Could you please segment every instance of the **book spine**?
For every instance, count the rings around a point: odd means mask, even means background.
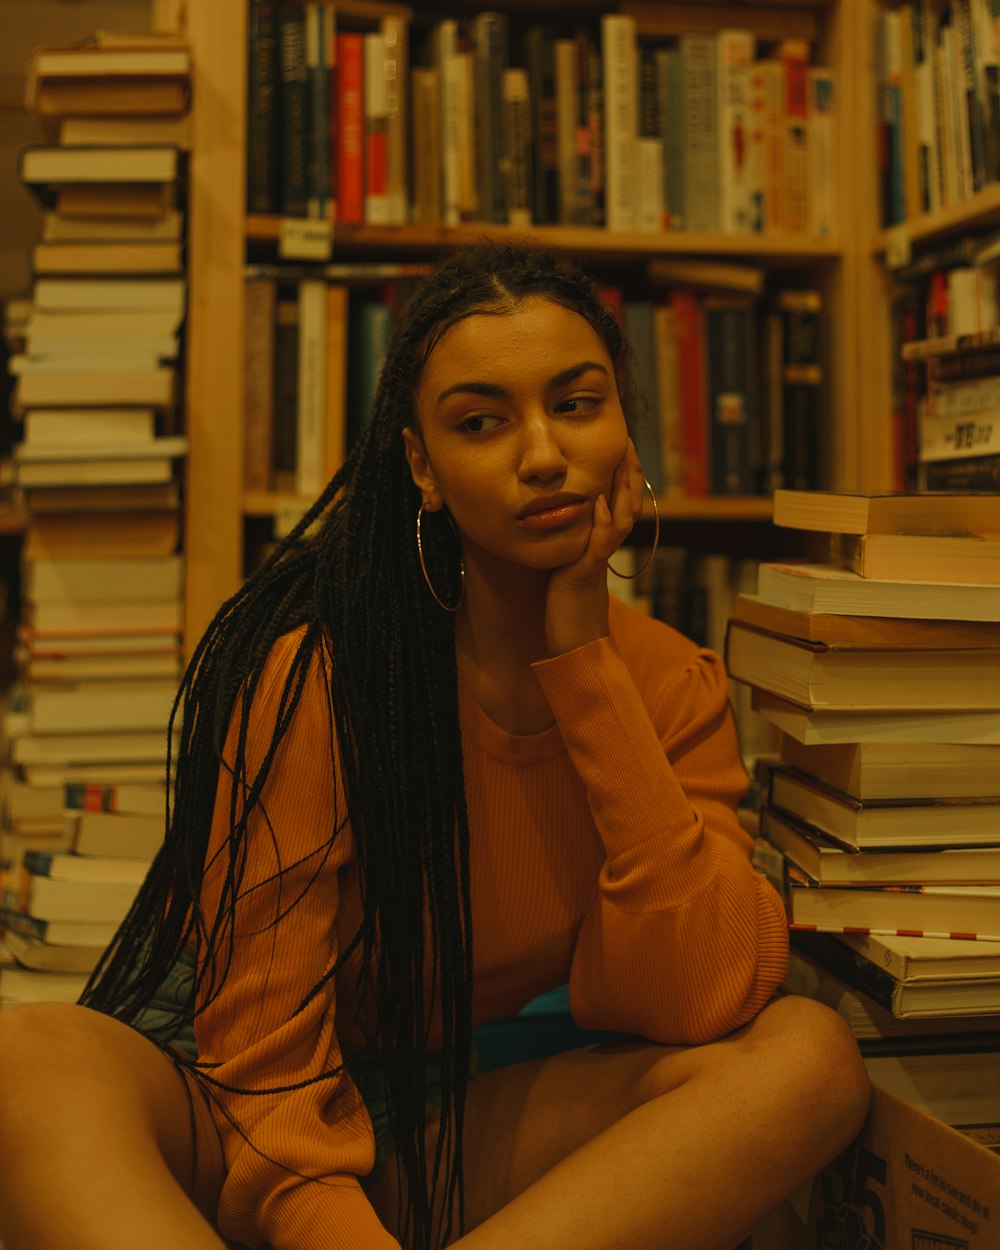
[[[578,29],[574,36],[576,59],[577,96],[575,126],[575,161],[572,218],[574,224],[585,226],[594,224],[594,176],[592,167],[594,156],[591,143],[592,131],[590,116],[592,89],[590,78],[591,73],[599,70],[591,37],[585,30]]]
[[[812,67],[809,74],[810,111],[809,177],[810,231],[816,238],[830,237],[834,232],[836,189],[834,139],[834,74],[826,67]]]
[[[928,412],[936,418],[943,419],[976,416],[990,410],[1000,410],[1000,375],[991,374],[979,380],[935,383],[929,397]]]
[[[723,29],[717,34],[717,55],[720,215],[719,227],[726,233],[743,233],[752,230],[754,217],[749,157],[749,81],[750,67],[755,55],[755,38],[749,30]]]
[[[924,487],[930,490],[999,492],[1000,488],[1000,453],[961,459],[934,462],[926,465]]]
[[[670,301],[676,316],[679,368],[679,386],[683,442],[684,494],[691,497],[702,497],[708,494],[709,482],[703,313],[699,296],[692,290],[676,289],[671,294]]]
[[[356,32],[340,32],[336,36],[337,81],[337,110],[339,142],[337,152],[337,219],[344,224],[361,224],[364,219],[364,51],[363,35]]]
[[[787,291],[778,294],[778,303],[783,320],[782,331],[783,356],[782,376],[783,478],[785,488],[796,490],[815,490],[822,486],[822,417],[823,381],[820,345],[821,317],[821,297],[817,291]]]
[[[388,131],[385,50],[384,36],[379,32],[366,32],[363,37],[364,59],[363,81],[364,87],[364,219],[367,224],[384,225],[389,224],[388,172]]]
[[[253,213],[273,214],[279,211],[277,164],[278,143],[277,138],[278,49],[276,7],[274,0],[250,0],[248,12],[248,32],[249,54],[248,69],[247,160],[247,209]]]
[[[765,113],[765,91],[766,61],[756,60],[748,67],[747,80],[747,116],[748,120],[746,140],[750,195],[751,231],[758,233],[764,229],[765,219],[765,172],[767,157],[767,137]]]
[[[993,455],[1000,455],[1000,407],[995,409],[962,416],[941,416],[925,409],[919,414],[919,460],[925,463]]]
[[[810,216],[809,166],[810,128],[808,79],[809,69],[809,50],[806,41],[790,39],[781,44],[780,55],[784,71],[785,103],[785,229],[795,233],[808,232]]]
[[[331,283],[325,286],[326,305],[324,359],[326,389],[323,422],[324,466],[322,475],[324,484],[330,480],[343,464],[347,451],[347,400],[349,299],[347,286],[337,283]]]
[[[576,220],[578,185],[577,125],[579,113],[579,89],[577,48],[575,38],[557,38],[554,43],[555,89],[558,184],[558,220],[561,225],[574,224]]]
[[[658,413],[659,398],[657,388],[653,307],[649,300],[627,301],[624,306],[624,328],[636,362],[636,380],[639,399],[639,411],[633,415],[633,437],[644,475],[657,495],[662,494],[664,486]]]
[[[585,103],[587,123],[587,145],[589,172],[589,224],[595,226],[606,225],[607,173],[607,157],[605,145],[605,97],[602,70],[601,50],[593,39],[587,36],[585,43],[587,66],[587,90]]]
[[[413,171],[411,215],[414,222],[421,224],[435,224],[441,221],[441,176],[440,144],[441,124],[439,98],[439,80],[436,70],[415,66],[411,72],[411,100]]]
[[[603,79],[605,181],[605,216],[607,228],[614,230],[630,230],[636,227],[636,211],[635,154],[638,130],[636,82],[637,78],[637,41],[635,20],[625,15],[603,14],[601,21],[601,40]]]
[[[998,77],[998,59],[989,0],[969,0],[969,21],[975,60],[974,69],[976,104],[981,134],[983,173],[983,185],[997,178],[998,141],[1000,137],[1000,116],[994,116],[993,109],[997,99]]]
[[[942,206],[948,207],[956,203],[960,197],[954,138],[957,131],[955,93],[952,78],[950,44],[951,29],[948,23],[943,22],[938,25],[935,36],[934,57],[934,105]]]
[[[327,215],[332,222],[338,219],[337,205],[338,191],[340,135],[339,130],[338,101],[339,97],[337,62],[337,21],[335,5],[329,0],[323,0],[323,43],[321,55],[326,72],[327,96],[326,164],[329,178]]]
[[[888,1011],[893,1011],[897,982],[891,974],[842,943],[834,934],[818,932],[795,932],[792,938],[793,947],[814,959],[852,987],[865,993]]]
[[[905,3],[896,8],[899,24],[900,50],[900,85],[902,132],[903,183],[905,215],[907,219],[915,218],[922,210],[919,147],[918,111],[915,63],[913,4]]]
[[[639,85],[638,134],[636,144],[637,192],[636,199],[636,228],[642,232],[659,233],[664,227],[663,171],[662,166],[663,147],[660,126],[662,107],[659,98],[659,89],[655,50],[644,46],[639,53]]]
[[[330,71],[326,54],[326,37],[327,7],[318,0],[312,0],[305,7],[305,34],[309,108],[307,180],[308,186],[307,211],[310,218],[323,220],[328,217],[330,198],[329,142],[330,120]]]
[[[402,225],[408,222],[409,165],[408,130],[408,86],[409,62],[408,23],[404,17],[387,14],[380,21],[384,61],[386,133],[386,174],[389,224]]]
[[[281,212],[287,216],[306,217],[308,210],[309,184],[309,136],[310,132],[308,71],[306,53],[305,9],[298,5],[283,4],[279,8],[280,92],[282,127],[282,146]]]
[[[902,360],[902,344],[922,337],[925,326],[925,308],[918,291],[911,287],[903,289],[890,306],[890,327],[895,349],[893,353],[892,406],[894,429],[895,480],[901,489],[911,488],[916,484],[918,457],[918,411],[924,391],[924,370],[920,362]]]
[[[986,182],[985,131],[983,121],[983,102],[977,79],[977,60],[976,37],[972,19],[970,0],[953,0],[952,6],[958,39],[958,51],[961,73],[960,82],[964,105],[971,173],[971,191],[980,191]]]
[[[274,341],[277,286],[273,280],[248,280],[245,289],[245,364],[244,482],[246,491],[268,491],[273,487],[272,458],[274,415]]]
[[[458,225],[461,219],[461,189],[459,119],[460,75],[458,22],[453,19],[444,19],[434,27],[434,64],[438,75],[440,120],[441,188],[442,222],[447,225]]]
[[[507,214],[503,167],[503,74],[509,60],[509,33],[507,15],[496,12],[484,12],[473,18],[472,29],[476,65],[475,82],[475,122],[477,153],[478,199],[482,220],[498,223],[506,222]]]
[[[518,228],[529,228],[532,223],[531,187],[531,134],[528,75],[522,68],[507,68],[503,75],[503,109],[504,177],[507,220],[509,225]]]
[[[294,486],[296,462],[297,426],[298,334],[298,300],[279,291],[277,302],[275,322],[275,388],[272,462],[273,466],[273,486],[280,491],[292,491]]]
[[[984,378],[1000,373],[1000,346],[993,347],[969,353],[935,358],[928,362],[929,378],[933,383]]]
[[[916,102],[917,150],[919,166],[920,207],[922,212],[935,211],[941,204],[938,155],[937,126],[935,115],[934,66],[933,50],[934,44],[934,23],[929,12],[927,0],[914,0],[912,22],[914,70]]]
[[[664,305],[654,308],[654,324],[657,388],[659,400],[660,445],[663,473],[663,494],[668,497],[678,497],[684,494],[683,460],[683,438],[679,390],[679,374],[676,314],[673,308]]]
[[[457,61],[457,129],[459,180],[459,217],[462,222],[472,222],[479,218],[477,184],[475,136],[474,127],[474,57],[469,39],[464,29],[460,27]]]
[[[326,286],[322,280],[307,280],[300,283],[298,293],[299,315],[296,452],[295,465],[295,490],[298,495],[309,498],[318,495],[324,485],[325,449],[326,349]]]
[[[885,202],[885,225],[902,223],[906,217],[904,178],[903,112],[901,79],[902,55],[901,19],[898,10],[887,10],[881,13],[883,49],[882,123],[885,136],[886,154],[884,198]]]
[[[555,67],[555,43],[552,29],[542,26],[532,26],[527,32],[524,43],[524,53],[528,73],[532,131],[533,216],[536,224],[555,224],[559,218],[559,184]]]
[[[977,28],[980,32],[979,41],[984,98],[985,154],[987,177],[989,181],[1000,180],[1000,33],[997,20],[998,7],[995,0],[976,0]]]
[[[685,228],[690,231],[711,232],[719,229],[720,208],[719,161],[719,142],[716,34],[683,34],[680,39],[684,86],[684,120]]]
[[[716,494],[750,494],[755,488],[755,467],[760,462],[757,411],[758,390],[755,318],[752,302],[743,300],[710,299],[704,301],[708,363],[708,415],[710,431],[711,491]]]
[[[348,379],[347,443],[349,449],[361,434],[369,421],[387,348],[391,317],[390,307],[382,300],[364,299],[352,311],[349,331],[348,356],[351,363]]]
[[[760,175],[762,206],[762,229],[769,232],[785,230],[785,199],[784,84],[783,66],[776,60],[759,62],[757,72],[761,78],[762,120]]]

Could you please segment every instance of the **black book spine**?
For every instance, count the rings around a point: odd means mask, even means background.
[[[1000,453],[982,456],[928,463],[925,467],[926,489],[931,490],[1000,492]]]
[[[272,0],[250,0],[248,15],[248,101],[247,124],[247,209],[253,213],[272,214],[279,211],[277,164],[278,98],[278,54],[276,6]]]
[[[825,967],[853,988],[866,994],[887,1010],[892,1012],[893,996],[897,982],[889,972],[868,960],[830,934],[801,931],[793,931],[790,937],[792,946]]]
[[[525,52],[529,77],[529,89],[532,127],[533,191],[533,212],[535,224],[555,224],[558,220],[558,165],[556,119],[556,100],[553,33],[549,28],[535,26],[528,31],[525,40]]]
[[[706,334],[709,362],[708,368],[711,490],[713,494],[750,494],[754,491],[755,465],[759,460],[759,433],[757,420],[758,382],[756,364],[756,340],[754,311],[751,303],[710,299],[705,301]]]
[[[299,5],[282,5],[279,11],[280,87],[282,125],[281,146],[281,212],[287,216],[306,217],[308,209],[309,181],[309,87],[306,50],[304,9]]]

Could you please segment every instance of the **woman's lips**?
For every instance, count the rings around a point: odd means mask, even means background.
[[[554,529],[570,523],[576,520],[587,505],[587,500],[578,500],[560,504],[524,515],[520,519],[520,523],[525,526],[538,529]]]

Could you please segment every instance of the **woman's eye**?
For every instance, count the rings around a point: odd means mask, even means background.
[[[460,432],[471,434],[477,434],[493,428],[502,418],[481,414],[477,414],[464,418],[459,425]]]
[[[601,402],[599,397],[591,395],[570,396],[556,404],[556,411],[572,414],[581,413],[588,413],[594,410]]]

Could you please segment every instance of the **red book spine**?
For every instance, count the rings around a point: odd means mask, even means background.
[[[704,324],[700,298],[693,290],[675,289],[670,293],[670,303],[675,312],[678,350],[678,390],[681,413],[682,457],[684,493],[690,497],[703,497],[709,493]]]
[[[363,36],[357,32],[342,32],[336,36],[338,146],[336,155],[337,183],[337,220],[344,223],[362,223],[364,218],[364,150],[363,69]]]

